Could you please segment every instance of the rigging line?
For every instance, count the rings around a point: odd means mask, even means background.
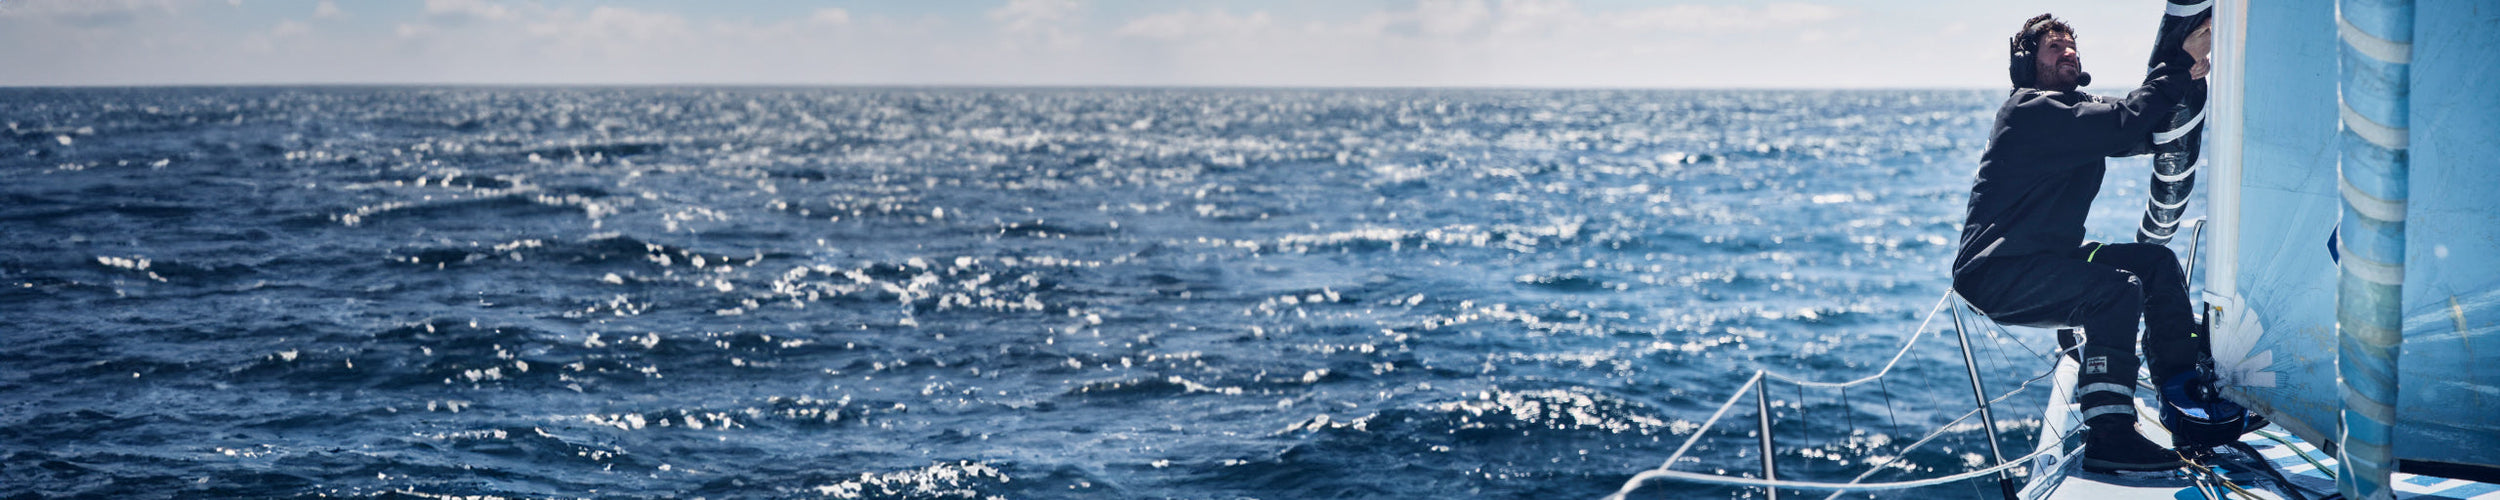
[[[1986,334],[1991,340],[1992,348],[1998,352],[1998,356],[2006,363],[2008,368],[2014,368],[2013,355],[2009,352],[2011,348],[2005,347],[2007,340],[2012,338],[2011,332],[1996,328],[1982,328],[1982,332]]]
[[[1653,477],[1714,478],[1718,481],[1734,481],[1739,479],[1714,475],[1674,471],[1670,468],[1717,423],[1746,391],[1768,378],[1773,378],[1794,384],[1824,387],[1844,387],[1876,381],[1886,389],[1887,409],[1891,413],[1888,384],[1881,381],[1899,363],[1926,332],[1940,308],[1956,297],[1949,289],[1927,311],[1927,315],[1918,329],[1880,370],[1866,377],[1839,383],[1804,380],[1759,370],[1743,385],[1691,436],[1660,467],[1638,474],[1608,499],[1619,499],[1637,488],[1641,482]],[[1901,454],[1886,459],[1886,465],[1901,460],[1909,452],[1941,435],[1953,425],[1980,413],[1977,407],[1937,428],[1918,441],[1900,449]],[[1788,487],[1798,489],[1832,489],[1813,486],[1835,484],[1805,482],[1771,481],[1780,484],[1720,483],[1772,487]],[[2045,450],[1985,470],[1991,472],[2005,470],[2011,465],[2025,462],[2051,450]],[[1857,484],[1883,468],[1877,467],[1864,472],[1847,484]],[[2026,381],[2021,388],[2008,393],[2007,396],[2029,387],[2030,383],[2055,372],[2054,368],[2043,375]],[[1888,483],[1867,489],[1887,489],[1879,486],[1894,485],[1923,486],[1917,481],[1898,483]],[[1899,425],[1896,416],[1893,424]]]
[[[1894,409],[1891,394],[1888,387],[1888,383],[1884,383],[1879,380],[1879,387],[1884,398],[1889,424],[1889,433],[1896,435],[1901,434],[1900,429],[1900,424]]]
[[[1902,448],[1894,458],[1886,460],[1885,464],[1872,468],[1852,479],[1851,483],[1860,482],[1894,462],[1907,456],[1908,452],[1922,446],[1942,433],[1951,426],[1978,414],[1978,410],[1975,408],[1960,417],[1946,423],[1918,441]],[[2028,389],[2036,382],[2054,375],[2057,371],[2053,368],[2026,380],[2015,389],[1990,401],[1991,406]],[[1828,500],[1838,497],[1839,492],[1835,492]],[[2029,456],[2016,461],[2032,459]],[[2071,437],[2071,433],[2067,437]]]
[[[2030,378],[2018,385],[2015,389],[1999,395],[1995,398],[1989,401],[1990,405],[1998,404],[2011,397],[2026,390],[2031,387],[2033,383],[2054,375],[2056,373],[2054,366],[2052,368],[2040,374]]]
[[[1995,474],[2018,467],[2044,456],[2055,454],[2058,450],[2051,448],[2044,448],[2033,453],[2011,459],[2004,464],[1957,474],[1917,480],[1880,483],[1843,483],[1783,480],[1769,480],[1757,478],[1724,476],[1683,471],[1651,470],[1636,474],[1626,485],[1633,486],[1655,479],[1677,479],[1706,484],[1765,487],[1788,489],[1832,491],[1835,498],[1840,494],[1855,491],[1897,490],[1946,484]],[[1626,489],[1606,498],[1619,499],[1630,490]]]
[[[2294,444],[2294,442],[2283,437],[2264,430],[2251,431],[2281,444],[2287,449],[2306,461],[2319,471],[2324,473],[2329,479],[2336,479],[2335,469],[2324,464]]]
[[[2003,351],[2002,340],[1996,338],[1993,332],[1983,328],[1981,333],[1991,341],[1983,343],[1986,351],[1993,355],[1998,365],[1998,369],[2010,371],[2015,367]]]
[[[2223,474],[2212,469],[2194,460],[2190,460],[2181,455],[2183,461],[2194,473],[2201,473],[2195,476],[2201,484],[2205,479],[2210,478],[2220,486],[2240,495],[2246,500],[2262,500],[2236,484]],[[2214,493],[2209,492],[2205,494],[2210,498],[2215,497]],[[2173,449],[2174,454],[2178,453]]]
[[[1906,457],[1909,451],[1916,449],[1944,433],[1948,428],[1978,414],[1978,410],[1974,408],[1960,417],[1939,426],[1929,434],[1919,440],[1899,449],[1895,456],[1885,460],[1883,464],[1876,465],[1852,479],[1849,484],[1855,484],[1890,466],[1894,462]],[[2047,372],[2026,380],[2020,386],[1990,402],[1993,405],[2027,389],[2035,382],[2056,374],[2053,368]],[[2035,452],[2033,455],[2013,460],[2006,463],[2016,463],[2029,460],[2041,454]],[[1846,490],[1835,492],[1825,500],[1835,499]],[[2056,447],[2047,447],[2044,451],[2056,450]],[[2063,437],[2073,437],[2071,432]]]
[[[1678,460],[1711,429],[1715,427],[1715,423],[1726,414],[1735,403],[1757,384],[1761,383],[1765,372],[1758,370],[1745,384],[1739,387],[1690,437],[1657,468],[1649,472],[1659,472],[1668,471],[1672,466]],[[1637,488],[1642,479],[1637,474],[1634,479],[1626,482],[1617,492],[1606,497],[1609,500],[1620,500],[1631,491]]]
[[[1795,403],[1798,415],[1809,415],[1808,405],[1806,398],[1805,387],[1801,385],[1797,386],[1798,398]],[[1800,431],[1800,438],[1809,443],[1812,442],[1810,433],[1812,425],[1804,426],[1804,430]],[[1814,420],[1809,417],[1809,421]]]
[[[2309,500],[2302,489],[2282,474],[2280,470],[2257,449],[2245,441],[2235,441],[2226,445],[2240,453],[2245,460],[2232,460],[2236,465],[2261,474],[2284,487],[2286,492],[2291,494],[2291,500]]]
[[[1991,324],[1995,331],[2002,332],[2005,337],[2013,340],[2036,357],[2040,357],[2053,363],[2055,359],[2043,354],[2039,350],[2028,345],[2028,343],[2021,340],[2019,336],[2015,335],[2008,329],[2001,325],[1994,324],[1992,320]]]
[[[1849,484],[1856,484],[1871,476],[1875,473],[1891,467],[1894,463],[1907,458],[1908,453],[1943,435],[1950,427],[1979,414],[1976,407],[1956,418],[1941,425],[1920,439],[1898,449],[1895,455],[1883,458],[1883,463],[1870,468],[1852,479]]]
[[[1822,387],[1835,387],[1857,385],[1879,379],[1887,374],[1901,362],[1915,345],[1926,335],[1927,327],[1931,325],[1937,313],[1954,295],[1949,290],[1939,297],[1938,302],[1927,310],[1925,318],[1912,336],[1907,339],[1893,357],[1878,371],[1865,377],[1844,382],[1828,382],[1814,381],[1763,371],[1762,376],[1794,384]]]
[[[1662,464],[1661,468],[1669,467],[1679,459],[1702,437],[1703,433],[1714,427],[1716,422],[1726,414],[1738,400],[1742,398],[1748,390],[1761,382],[1763,376],[1762,372],[1758,372],[1744,384],[1708,419]]]
[[[1858,431],[1855,425],[1855,410],[1848,396],[1848,388],[1843,386],[1840,390],[1840,405],[1844,414],[1844,419],[1849,429],[1849,436],[1853,437],[1857,435]]]
[[[2039,350],[2030,346],[2003,325],[1992,321],[1987,322],[1988,327],[1982,330],[1992,338],[2001,337],[2014,340],[2016,344],[2021,346],[2036,357],[2047,359]],[[1965,301],[1958,301],[1957,307],[1962,307],[1983,318],[1987,317],[1984,313],[1971,306]]]
[[[1715,484],[1823,490],[1835,489],[1834,498],[1844,491],[1895,489],[1941,484],[1951,481],[1930,482],[1934,479],[1887,483],[1861,483],[1865,479],[1907,457],[1908,453],[1947,433],[1953,426],[1980,414],[1976,407],[1936,428],[1918,440],[1898,449],[1896,454],[1857,476],[1848,483],[1829,483],[1777,481],[1767,483],[1745,482],[1762,480],[1677,471],[1671,470],[1671,465],[1681,458],[1748,391],[1763,381],[1768,372],[1759,371],[1743,385],[1682,445],[1660,467],[1637,474],[1615,493],[1608,496],[1608,500],[1619,500],[1650,478],[1670,477]],[[2044,448],[2037,452],[1996,466],[1960,476],[1979,477],[1974,473],[2002,471],[2056,450],[2052,448]],[[2021,386],[1998,399],[2003,399],[2028,388],[2032,383],[2055,373],[2053,369],[2025,381]],[[1828,485],[1867,485],[1863,488],[1833,488]]]
[[[2064,460],[2070,460],[2074,457],[2081,455],[2089,445],[2079,445],[2074,449],[2060,452],[2060,447],[2041,447],[2031,454],[2012,459],[1992,469],[2006,469],[2045,457],[2052,456],[2060,457]],[[2059,440],[2071,439],[2082,432],[2079,428],[2060,435]],[[1984,470],[1965,473],[1960,475],[1960,479],[1977,478]],[[1847,491],[1835,491],[1823,500],[1834,500]],[[1862,475],[1858,478],[1852,480],[1853,484],[1857,481],[1863,479],[1866,475]]]

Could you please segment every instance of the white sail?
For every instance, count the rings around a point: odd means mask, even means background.
[[[2337,180],[2337,157],[2348,140],[2339,133],[2338,21],[2335,2],[2249,2],[2224,0],[2218,13],[2210,169],[2215,229],[2206,277],[2207,296],[2215,314],[2215,356],[2232,396],[2312,442],[2329,443],[2337,439],[2336,311],[2338,267],[2330,245],[2345,203]],[[2411,171],[2402,302],[2404,317],[2394,454],[2409,464],[2500,470],[2500,249],[2500,103],[2500,8],[2473,0],[2424,0],[2417,2],[2411,61],[2410,153]]]

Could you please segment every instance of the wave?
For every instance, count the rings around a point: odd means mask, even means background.
[[[661,142],[604,142],[546,147],[515,152],[510,155],[519,158],[552,161],[597,162],[660,153],[668,150],[668,145]]]

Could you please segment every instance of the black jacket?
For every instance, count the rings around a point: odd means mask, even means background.
[[[2106,171],[2106,158],[2145,154],[2151,151],[2151,131],[2166,121],[2174,106],[2193,91],[2201,91],[2202,81],[2189,79],[2183,63],[2157,63],[2142,85],[2121,100],[2079,93],[2017,88],[2000,108],[1973,187],[1953,269],[1957,277],[1974,262],[1992,258],[2070,251],[2084,243],[2085,219]]]

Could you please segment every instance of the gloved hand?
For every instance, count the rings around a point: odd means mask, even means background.
[[[2191,79],[2204,79],[2209,72],[2211,55],[2211,40],[2212,22],[2209,18],[2193,32],[2189,36],[2183,43],[2183,48],[2195,60],[2189,71]]]

